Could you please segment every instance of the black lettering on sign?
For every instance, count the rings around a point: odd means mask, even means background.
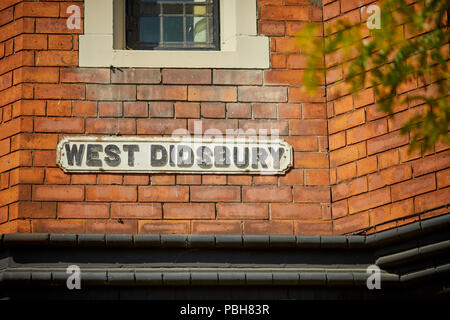
[[[102,162],[99,158],[99,152],[103,152],[103,148],[101,144],[88,144],[87,147],[86,165],[92,167],[102,167]]]
[[[283,148],[278,148],[278,150],[273,149],[275,148],[269,147],[269,151],[273,159],[273,166],[275,169],[279,169],[280,167],[280,161],[285,151],[285,149]]]
[[[258,163],[261,163],[261,165],[263,168],[267,168],[268,167],[265,160],[266,160],[268,155],[266,150],[262,148],[257,147],[253,147],[252,150],[252,167],[256,169],[259,168]]]
[[[194,153],[192,149],[188,146],[183,145],[179,145],[178,148],[178,154],[177,165],[181,167],[190,167],[193,165],[194,161]]]
[[[72,166],[74,165],[74,159],[77,166],[81,166],[83,157],[84,155],[85,145],[81,144],[79,147],[75,144],[72,145],[72,148],[70,148],[69,144],[65,144],[65,147],[67,159],[69,165]]]
[[[135,152],[139,152],[139,146],[137,145],[123,145],[123,150],[128,153],[128,166],[133,167],[134,167],[135,158],[134,155]]]
[[[239,157],[239,149],[238,147],[234,147],[234,162],[237,168],[243,168],[241,169],[248,167],[249,163],[249,148],[247,147],[244,148],[244,152],[243,160],[240,160],[241,157]]]
[[[197,164],[202,168],[207,169],[212,167],[212,160],[211,162],[212,153],[211,149],[205,146],[202,146],[197,149],[197,153],[198,159]]]
[[[118,146],[114,145],[107,145],[105,148],[105,152],[107,156],[107,157],[104,158],[104,160],[108,165],[112,167],[116,167],[120,165],[121,161],[121,159],[119,155],[121,152]]]
[[[176,155],[176,151],[174,150],[176,150],[174,145],[170,145],[169,154],[170,152],[169,160],[170,158],[169,162],[171,167],[174,167],[175,165]]]
[[[214,149],[215,166],[220,167],[229,167],[230,165],[230,150],[225,146],[216,146]]]
[[[168,159],[167,155],[167,151],[164,146],[160,145],[151,145],[151,166],[159,167],[161,166],[165,166],[167,163]],[[160,157],[157,156],[160,155]]]

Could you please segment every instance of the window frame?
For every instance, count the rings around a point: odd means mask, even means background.
[[[212,33],[209,29],[207,33],[211,33],[213,40],[209,46],[189,46],[185,36],[183,33],[184,42],[183,40],[183,46],[177,45],[162,41],[163,45],[147,42],[141,42],[136,38],[140,35],[139,24],[136,20],[130,19],[131,13],[137,8],[133,8],[138,0],[126,0],[126,45],[128,49],[139,50],[211,50],[220,51],[220,13],[219,15],[220,0],[215,1],[208,5],[212,6],[212,14],[210,18],[213,20],[213,28]],[[183,19],[183,27],[185,27],[187,15],[184,11],[181,16]],[[161,36],[164,35],[163,23],[161,21]],[[166,4],[175,5],[180,3],[175,3],[169,2]],[[188,2],[188,4],[196,5],[196,2]],[[133,24],[136,29],[129,31],[134,27],[130,26]],[[155,0],[159,7],[161,3]],[[140,16],[132,17],[137,20]],[[166,17],[163,12],[160,16]],[[205,3],[200,3],[198,4],[202,5]],[[184,3],[182,7],[186,7]],[[178,13],[176,16],[180,16]]]
[[[85,0],[84,34],[79,36],[79,67],[104,67],[145,68],[202,68],[265,69],[269,68],[270,62],[270,52],[269,37],[257,35],[257,11],[256,0],[220,0],[220,50],[215,51],[211,50],[127,50],[125,38],[125,0]]]

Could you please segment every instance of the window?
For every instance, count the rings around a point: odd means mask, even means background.
[[[269,37],[257,35],[257,11],[256,0],[127,0],[85,0],[84,34],[79,36],[79,67],[90,67],[161,68],[235,68],[264,69],[269,67],[270,57]],[[129,9],[128,12],[133,12],[133,24],[142,23],[141,29],[133,28],[133,32],[127,27],[127,2],[145,3],[143,7],[153,9],[144,13],[143,18],[153,18],[153,22],[139,22],[139,15],[135,15],[136,9]],[[164,28],[164,17],[171,18],[179,17],[175,27]],[[152,24],[156,25],[159,18],[159,28],[149,28]],[[164,5],[174,5],[164,11]],[[135,33],[131,36],[126,37],[128,31]],[[199,23],[203,19],[205,25]]]
[[[195,49],[200,50],[204,49],[219,50],[219,9],[218,0],[189,0],[185,1],[173,0],[127,0],[126,13],[126,29],[127,48],[146,50],[182,50]]]

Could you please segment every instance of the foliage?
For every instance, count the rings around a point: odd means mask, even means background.
[[[324,37],[316,36],[320,31],[316,24],[310,23],[297,35],[298,45],[308,57],[308,67],[304,75],[305,88],[312,94],[323,82],[325,68],[332,66],[333,57],[340,57],[344,63],[344,82],[350,86],[352,92],[356,92],[366,87],[373,87],[377,104],[381,110],[392,115],[396,107],[408,104],[412,106],[423,105],[423,112],[411,116],[401,129],[401,134],[410,134],[411,140],[410,151],[417,149],[424,151],[433,149],[436,142],[441,141],[449,144],[450,139],[448,134],[450,113],[449,88],[449,29],[445,24],[450,7],[450,0],[422,0],[413,4],[408,0],[383,0],[380,6],[380,28],[368,28],[369,24],[374,22],[375,14],[367,14],[369,18],[368,22],[352,22],[347,19],[338,19],[326,28]],[[413,90],[403,94],[403,89],[415,81],[419,89]],[[366,15],[362,9],[361,16]]]

